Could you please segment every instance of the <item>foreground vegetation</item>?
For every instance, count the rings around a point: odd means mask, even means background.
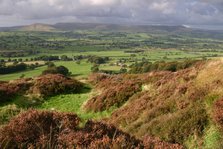
[[[33,80],[45,80],[45,85],[39,86],[38,83],[34,83],[32,88],[32,81],[28,80],[31,86],[27,86],[27,82],[20,80],[7,84],[7,82],[1,84],[1,93],[8,93],[2,97],[15,97],[14,93],[9,90],[4,90],[4,86],[8,86],[7,88],[18,86],[16,99],[4,99],[0,111],[1,118],[3,126],[1,135],[3,144],[8,143],[8,148],[10,145],[34,146],[42,144],[52,146],[60,146],[62,144],[66,146],[86,145],[88,147],[101,147],[110,146],[108,147],[123,145],[129,148],[138,146],[145,147],[151,146],[155,147],[186,148],[222,148],[222,105],[222,82],[223,64],[221,60],[210,60],[208,61],[196,61],[188,67],[179,70],[169,71],[153,71],[148,73],[138,74],[121,74],[117,75],[101,74],[94,74],[89,77],[90,86],[86,84],[78,87],[80,89],[73,94],[56,95],[57,93],[53,88],[57,86],[54,82],[58,82],[57,75],[48,75]],[[59,134],[60,138],[55,137],[50,143],[48,137],[55,135],[48,132],[44,133],[45,137],[40,134],[35,136],[34,140],[14,140],[14,144],[5,138],[10,138],[14,134],[19,136],[25,135],[30,126],[26,125],[26,120],[31,121],[40,122],[39,126],[46,123],[43,121],[45,116],[58,115],[54,111],[77,113],[81,118],[74,118],[81,122],[64,134],[63,130],[55,132]],[[34,114],[39,119],[35,119],[35,116],[25,117],[23,115],[10,119],[30,107],[41,110],[49,110],[44,112],[32,111],[28,111],[29,114],[24,113],[24,115]],[[86,144],[83,142],[79,144],[77,139],[75,142],[73,137],[77,135],[77,132],[82,139],[86,136],[91,136],[92,143]],[[96,142],[94,136],[97,131],[101,131],[101,127],[105,128]],[[116,135],[121,134],[116,128],[123,130],[128,134],[124,133],[120,139],[116,140]],[[51,88],[47,88],[47,78],[57,78],[51,81]],[[25,97],[28,93],[32,98],[20,99],[17,95]],[[129,141],[129,135],[135,136],[134,141]],[[21,122],[24,122],[22,129],[14,127],[14,125],[19,127]],[[91,118],[98,122],[87,121]],[[48,125],[54,125],[53,119]],[[83,132],[88,133],[81,137]],[[93,129],[93,132],[85,130]],[[61,136],[65,142],[61,142]],[[71,144],[67,144],[68,139]],[[66,128],[71,126],[67,124]],[[178,65],[182,65],[181,61]],[[99,122],[103,119],[103,123]],[[41,140],[43,136],[45,139]]]
[[[130,135],[125,133],[113,126],[104,124],[99,122],[88,121],[84,127],[79,127],[80,119],[77,115],[69,113],[62,113],[42,111],[30,110],[29,111],[22,113],[16,118],[10,121],[8,125],[4,127],[0,130],[1,133],[0,138],[1,146],[4,146],[4,148],[36,148],[34,147],[43,148],[106,148],[141,148],[160,147],[183,148],[179,145],[170,144],[155,140],[150,139],[146,139],[142,141],[130,136]]]

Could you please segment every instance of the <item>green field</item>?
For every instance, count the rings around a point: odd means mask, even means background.
[[[16,79],[19,79],[22,75],[26,75],[23,77],[30,78],[28,77],[33,77],[41,75],[42,71],[46,69],[46,66],[41,67],[37,68],[34,70],[32,70],[21,72],[10,74],[4,75],[0,75],[0,80],[8,81]]]
[[[72,74],[73,76],[82,77],[87,77],[91,72],[91,64],[83,61],[81,64],[77,64],[74,62],[55,62],[56,65],[59,66],[61,65],[67,67]],[[47,68],[46,66],[42,66],[42,67],[37,68],[34,70],[32,70],[16,73],[4,75],[0,75],[0,80],[8,81],[11,80],[18,79],[24,74],[26,78],[38,76],[42,74],[42,71],[46,69]]]
[[[121,66],[116,66],[116,64],[119,60],[126,59],[127,61],[125,64],[129,66],[130,65],[136,61],[139,62],[143,59],[145,59],[152,62],[159,61],[177,61],[187,59],[202,59],[203,57],[212,58],[214,58],[210,56],[217,53],[219,57],[223,56],[223,53],[215,52],[188,52],[177,50],[161,50],[157,49],[157,50],[152,49],[154,50],[149,50],[142,53],[134,54],[136,56],[132,56],[130,53],[126,53],[123,51],[111,51],[89,52],[79,52],[81,53],[73,52],[67,52],[55,54],[53,54],[59,56],[66,55],[69,57],[71,57],[79,55],[94,55],[102,57],[109,57],[110,61],[106,64],[104,64],[100,65],[100,69],[103,70],[119,71],[121,68]],[[78,64],[74,61],[59,61],[53,62],[58,66],[62,66],[60,65],[67,67],[74,77],[75,76],[79,78],[86,77],[91,73],[91,68],[94,64],[89,63],[84,60],[79,64]],[[36,68],[35,70],[31,70],[27,71],[4,75],[0,75],[0,80],[10,80],[17,79],[24,74],[24,77],[34,77],[39,75],[43,72],[42,71],[46,69],[46,65],[42,67]],[[27,57],[23,57],[24,60]]]
[[[129,66],[133,63],[145,60],[152,62],[161,61],[178,61],[186,59],[197,59],[223,57],[223,47],[222,36],[219,34],[217,35],[207,31],[193,31],[177,32],[178,30],[176,27],[176,32],[168,31],[164,26],[163,30],[158,28],[157,29],[136,31],[132,30],[118,31],[84,30],[72,30],[65,32],[58,31],[52,32],[44,32],[16,31],[0,32],[0,59],[5,61],[22,59],[24,61],[30,61],[34,58],[46,55],[61,56],[66,55],[70,58],[80,55],[93,55],[101,57],[108,57],[111,59],[105,64],[100,65],[99,70],[118,71],[121,69],[120,61],[126,61],[121,63],[128,66]],[[91,68],[94,64],[87,63],[86,60],[82,60],[80,65],[73,61],[57,61],[54,63],[58,66],[62,65],[68,68],[73,75],[79,78],[86,77],[91,73]],[[5,75],[0,75],[0,80],[8,80],[17,79],[22,76],[27,77],[34,77],[40,75],[46,68],[45,66],[32,70],[21,72]],[[137,51],[140,50],[144,52],[131,53],[125,51]]]
[[[60,65],[67,67],[72,74],[73,76],[82,77],[87,77],[91,72],[91,68],[92,64],[90,63],[85,62],[87,61],[82,61],[80,62],[82,63],[78,64],[74,62],[56,62],[54,63],[58,66],[62,66]]]

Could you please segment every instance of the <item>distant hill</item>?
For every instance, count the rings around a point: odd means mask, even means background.
[[[53,26],[46,24],[41,24],[37,23],[39,24],[34,24],[26,26],[21,27],[19,30],[22,31],[40,31],[47,32],[56,30]]]
[[[143,25],[125,25],[111,24],[107,24],[89,23],[58,23],[52,26],[60,30],[88,30],[105,31],[129,31],[146,32],[150,32],[159,30],[164,31],[170,32],[180,30],[187,30],[187,28],[183,26],[167,26]]]
[[[130,32],[128,31],[135,32],[173,32],[181,30],[187,30],[189,29],[183,26],[165,26],[145,25],[128,25],[110,24],[90,23],[59,23],[52,25],[46,24],[42,24],[39,23],[35,24],[22,26],[8,27],[0,27],[0,31],[45,31],[57,31],[55,30],[61,31],[65,31],[84,30],[105,31],[117,31],[122,32],[120,31],[127,32],[125,31]]]
[[[167,25],[128,25],[112,24],[92,23],[58,23],[53,25],[36,23],[38,24],[34,24],[25,26],[5,27],[0,27],[0,31],[38,31],[42,32],[63,31],[81,31],[79,30],[95,31],[99,32],[101,31],[122,32],[143,32],[152,34],[169,35],[177,35],[177,36],[181,35],[186,36],[184,35],[191,37],[204,38],[223,39],[223,31],[221,30],[210,30],[200,29],[190,28],[184,25],[169,26]]]

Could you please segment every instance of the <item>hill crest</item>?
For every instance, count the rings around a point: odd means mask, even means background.
[[[20,29],[18,30],[23,31],[43,31],[47,32],[56,30],[57,29],[52,26],[47,24],[35,23],[37,24],[33,24],[25,26],[24,26]]]

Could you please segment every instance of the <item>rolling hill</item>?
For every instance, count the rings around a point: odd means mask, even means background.
[[[111,24],[91,23],[58,23],[53,25],[47,24],[35,23],[37,24],[26,25],[22,26],[4,27],[0,27],[0,31],[46,31],[44,32],[53,31],[65,31],[84,30],[104,31],[109,31],[128,32],[166,32],[185,31],[189,31],[192,29],[187,28],[184,26],[174,26],[146,25],[127,25]]]
[[[184,25],[177,25],[173,26],[163,25],[128,25],[112,24],[92,23],[58,23],[53,25],[47,24],[36,23],[36,24],[20,26],[8,27],[0,27],[0,31],[26,31],[47,32],[55,32],[60,31],[64,32],[75,31],[88,31],[105,32],[103,31],[110,32],[135,32],[133,33],[141,32],[160,35],[176,35],[193,37],[200,38],[208,38],[219,39],[223,39],[222,30],[209,30],[190,28]]]
[[[29,26],[24,26],[17,30],[22,31],[32,31],[47,32],[54,31],[57,29],[53,27],[53,26],[45,24],[41,24],[37,23],[38,24],[27,25]]]

